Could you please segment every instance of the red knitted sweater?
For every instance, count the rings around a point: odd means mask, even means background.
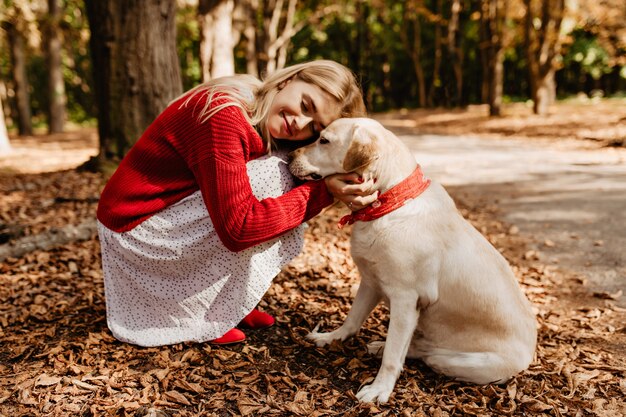
[[[278,236],[313,217],[334,201],[322,180],[309,182],[296,187],[281,197],[259,200],[253,196],[245,163],[266,153],[265,144],[237,106],[225,107],[202,124],[198,119],[199,110],[203,108],[206,98],[204,94],[196,94],[186,106],[181,106],[186,97],[181,98],[167,107],[148,128],[122,161],[102,192],[97,212],[98,220],[106,227],[117,232],[129,231],[152,215],[177,202],[200,189],[212,221],[220,239],[230,251],[240,251]]]

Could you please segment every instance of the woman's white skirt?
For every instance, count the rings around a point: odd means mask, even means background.
[[[258,304],[281,269],[302,251],[304,224],[275,239],[240,252],[230,252],[219,240],[201,195],[198,191],[146,220],[130,231],[122,233],[113,232],[99,222],[98,226],[102,256],[108,326],[115,337],[122,341],[143,346],[157,346],[189,341],[202,342],[218,338],[237,325]],[[275,154],[249,162],[247,167],[254,195],[260,199],[282,195],[293,187],[294,183],[283,154]]]

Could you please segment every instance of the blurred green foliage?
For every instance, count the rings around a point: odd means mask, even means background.
[[[370,111],[382,111],[394,108],[419,106],[418,85],[413,63],[401,35],[404,31],[409,39],[415,38],[414,28],[404,20],[408,0],[346,0],[340,4],[335,1],[301,0],[295,20],[306,20],[323,8],[328,8],[329,13],[323,13],[291,38],[288,63],[296,63],[320,58],[333,59],[353,69],[360,79]],[[476,1],[464,0],[460,18],[459,38],[462,50],[463,88],[460,104],[456,102],[456,85],[448,51],[445,45],[446,21],[449,17],[449,0],[425,0],[419,3],[433,13],[420,15],[422,48],[420,59],[424,72],[426,87],[434,106],[448,106],[482,102],[483,63],[481,59],[480,20]],[[597,35],[578,26],[570,35],[570,42],[566,45],[556,77],[559,96],[565,96],[601,90],[607,95],[620,95],[626,88],[626,70],[600,42]],[[72,122],[82,123],[94,120],[96,113],[89,47],[89,30],[82,0],[64,0],[63,37],[63,72],[66,85],[68,116]],[[200,41],[199,25],[192,2],[187,2],[187,6],[180,7],[177,18],[177,38],[183,86],[186,91],[201,82],[201,68],[198,54]],[[526,100],[530,97],[524,43],[520,36],[519,23],[509,19],[506,24],[512,38],[505,51],[505,73],[504,86],[505,102]],[[47,81],[45,58],[37,41],[41,34],[28,32],[35,41],[28,43],[28,76],[35,124],[45,120]],[[9,124],[15,112],[12,101],[11,57],[4,31],[0,29],[0,80],[6,86],[9,100],[4,103]],[[443,38],[441,69],[437,75],[433,74],[435,62],[435,25],[440,25]],[[16,0],[0,0],[0,22],[13,18],[10,12],[15,9]],[[241,41],[235,50],[237,72],[246,71],[245,53]],[[434,18],[437,3],[443,5],[439,22]],[[19,2],[34,5],[37,1]]]

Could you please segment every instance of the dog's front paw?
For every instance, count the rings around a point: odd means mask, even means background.
[[[362,402],[371,402],[386,403],[388,400],[393,390],[393,385],[389,387],[384,384],[374,382],[374,383],[363,387],[356,395],[357,399]]]
[[[338,338],[333,334],[336,332],[323,333],[325,332],[318,332],[315,330],[312,331],[305,337],[309,340],[315,343],[317,347],[322,347],[331,343]]]

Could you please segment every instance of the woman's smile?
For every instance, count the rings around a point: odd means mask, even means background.
[[[293,136],[293,132],[290,126],[286,116],[284,112],[282,112],[281,111],[284,122],[284,129],[288,136]]]

